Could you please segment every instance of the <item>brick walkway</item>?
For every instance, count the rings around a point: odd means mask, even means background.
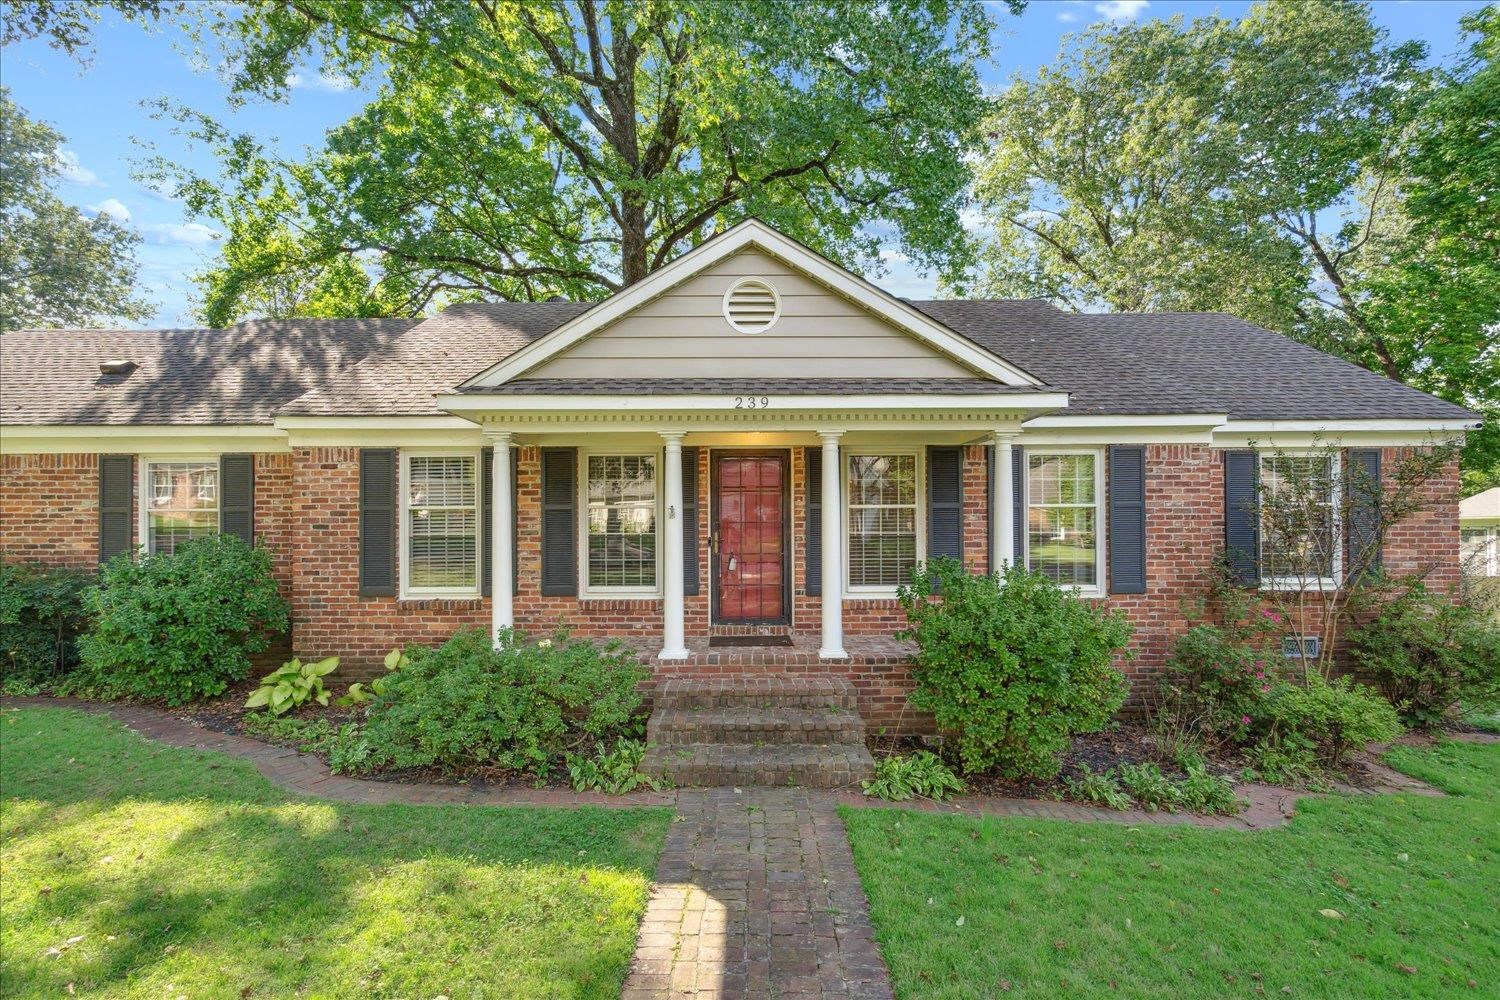
[[[684,791],[658,868],[657,882],[640,931],[633,970],[624,987],[622,1000],[675,997],[805,1000],[828,998],[890,998],[892,993],[884,964],[874,940],[865,897],[832,795],[814,790],[747,787]]]

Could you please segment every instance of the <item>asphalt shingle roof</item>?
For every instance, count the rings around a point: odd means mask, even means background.
[[[435,394],[447,392],[592,307],[588,302],[458,304],[429,320],[310,320],[246,323],[224,330],[19,332],[0,337],[0,422],[11,425],[123,423],[268,423],[276,415],[436,415]],[[1233,419],[1478,419],[1466,410],[1222,313],[1073,314],[1037,300],[928,300],[909,304],[1071,397],[1068,413],[1170,414],[1223,412]],[[523,380],[504,389],[508,393],[569,392],[577,394],[725,392],[806,393],[1007,391],[981,379],[941,380],[913,379],[737,379],[727,370],[723,380]],[[117,358],[137,361],[142,368],[128,377],[99,375],[98,362]]]
[[[278,408],[349,369],[370,354],[388,348],[419,321],[409,319],[251,321],[222,329],[17,331],[0,337],[0,423],[7,425],[128,424],[270,424]],[[134,361],[139,368],[125,375],[101,375],[101,361]]]

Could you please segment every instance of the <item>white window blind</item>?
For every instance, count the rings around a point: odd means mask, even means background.
[[[918,557],[917,457],[911,453],[885,455],[850,455],[848,463],[847,505],[849,545],[848,562],[848,584],[852,587],[894,587],[909,582]]]
[[[471,455],[458,456],[409,456],[408,461],[408,563],[407,586],[412,589],[475,590],[478,586],[478,494],[475,458]]]
[[[1098,456],[1094,454],[1027,454],[1027,566],[1034,571],[1044,573],[1060,585],[1068,587],[1093,588],[1098,586],[1100,499],[1098,487]]]
[[[217,534],[219,521],[218,464],[212,461],[148,462],[146,476],[149,487],[149,506],[147,514],[147,552],[154,554],[169,554],[188,539]]]
[[[589,588],[655,588],[657,581],[656,492],[657,486],[655,455],[588,455],[587,460],[587,575]]]
[[[1260,461],[1262,508],[1260,566],[1264,583],[1291,586],[1333,585],[1339,573],[1340,545],[1336,511],[1338,466],[1332,455],[1262,455]]]

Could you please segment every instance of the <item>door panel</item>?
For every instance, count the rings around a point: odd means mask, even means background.
[[[725,623],[787,623],[788,602],[786,593],[787,459],[785,455],[714,454],[715,620]]]

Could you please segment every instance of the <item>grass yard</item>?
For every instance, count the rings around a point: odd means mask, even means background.
[[[1198,829],[955,817],[889,810],[845,809],[843,815],[870,902],[878,937],[901,999],[1003,996],[1360,997],[1496,996],[1500,968],[1500,747],[1452,743],[1425,750],[1402,748],[1388,756],[1394,766],[1454,793],[1446,800],[1411,796],[1330,797],[1303,801],[1289,828],[1255,833]]]
[[[348,806],[294,797],[265,782],[249,763],[211,752],[172,749],[148,742],[106,719],[57,708],[0,711],[0,995],[160,997],[615,997],[628,967],[649,881],[671,816],[669,810],[554,810],[435,806]]]

